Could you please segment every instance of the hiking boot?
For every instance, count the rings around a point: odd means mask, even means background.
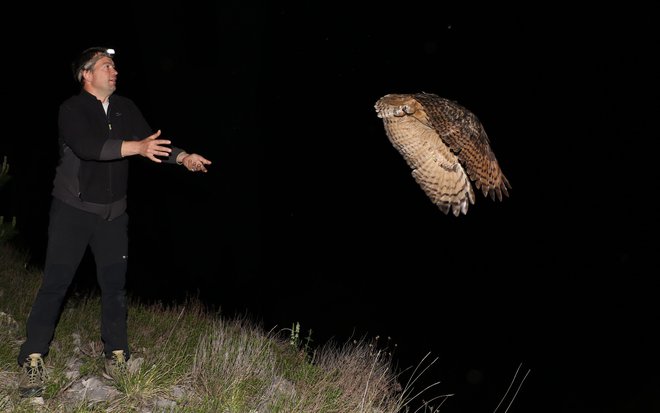
[[[127,369],[127,365],[124,350],[113,350],[110,358],[105,359],[104,371],[103,376],[108,379],[113,380],[119,375],[125,373]]]
[[[23,370],[19,385],[19,392],[21,397],[40,397],[44,389],[46,377],[46,372],[43,360],[40,353],[31,353],[23,364]]]

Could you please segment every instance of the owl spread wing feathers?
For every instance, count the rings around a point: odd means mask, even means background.
[[[502,200],[503,194],[508,197],[509,182],[503,174],[492,150],[486,133],[478,118],[464,107],[454,102],[429,93],[416,94],[389,94],[378,100],[375,106],[378,117],[382,118],[387,136],[411,168],[413,177],[432,201],[446,214],[451,210],[454,215],[466,214],[470,203],[475,204],[475,197],[471,182],[486,196]]]

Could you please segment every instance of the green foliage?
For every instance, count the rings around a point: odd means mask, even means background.
[[[290,344],[294,347],[299,347],[300,342],[299,344],[300,323],[298,322],[294,322],[291,329],[290,340]]]
[[[312,341],[313,341],[311,337],[312,333],[312,329],[309,329],[306,337],[302,341],[300,338],[300,323],[295,321],[292,325],[290,332],[289,342],[292,347],[302,350],[305,354],[309,354],[312,349],[311,345]]]
[[[14,237],[17,233],[16,226],[16,216],[13,217],[10,222],[5,222],[4,216],[0,215],[0,243],[7,241]],[[7,157],[4,156],[2,165],[0,168],[0,188],[9,181],[11,177],[9,174],[9,165],[7,161]]]
[[[12,218],[11,222],[4,222],[4,216],[0,216],[0,243],[7,241],[14,237],[17,233],[16,226],[16,215]]]
[[[11,177],[9,174],[9,165],[7,161],[7,157],[5,156],[4,156],[2,165],[0,168],[0,187],[2,187]]]

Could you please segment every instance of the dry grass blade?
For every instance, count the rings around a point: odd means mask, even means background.
[[[497,413],[498,410],[507,396],[509,392],[513,386],[515,382],[521,367],[522,367],[522,362],[518,367],[507,390],[493,412],[493,413]],[[521,388],[525,380],[531,371],[529,368],[526,373],[523,377],[505,410],[504,413],[507,413],[512,404]]]
[[[418,371],[425,361],[430,355],[432,353],[427,353],[417,365],[411,374],[410,378],[402,392],[403,406],[407,406],[415,400],[422,394],[426,392],[433,387],[441,383],[439,381],[435,382],[427,386],[412,396],[408,396],[413,390],[413,386],[417,381],[431,366],[437,362],[438,356],[434,359],[419,372]],[[439,395],[431,400],[435,400],[442,397],[446,398],[452,396],[453,394]],[[416,411],[426,406],[422,405]]]

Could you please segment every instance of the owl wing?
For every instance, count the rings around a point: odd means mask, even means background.
[[[456,156],[450,150],[433,127],[428,123],[428,119],[422,107],[416,106],[414,100],[410,100],[408,110],[410,114],[401,112],[395,113],[395,108],[400,106],[392,106],[386,97],[378,101],[376,106],[379,116],[383,118],[386,133],[390,141],[411,168],[413,177],[431,200],[435,204],[446,214],[451,210],[454,215],[465,214],[470,203],[474,203],[475,197],[468,175]]]
[[[419,93],[414,95],[414,99],[423,107],[428,117],[429,123],[465,167],[467,173],[484,195],[489,195],[494,200],[496,196],[501,202],[503,194],[508,196],[508,188],[512,187],[500,168],[497,160],[490,146],[490,142],[482,124],[474,114],[462,106],[454,102],[429,93]]]

